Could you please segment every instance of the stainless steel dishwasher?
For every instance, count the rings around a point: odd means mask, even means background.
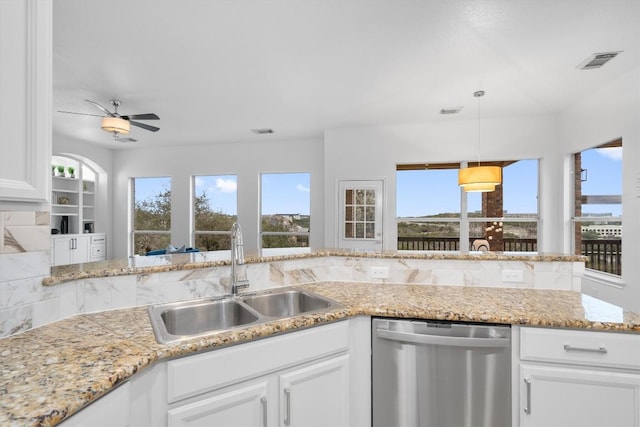
[[[476,325],[456,323],[373,318],[372,323],[372,413],[373,427],[495,427],[511,426],[511,330],[509,326]]]

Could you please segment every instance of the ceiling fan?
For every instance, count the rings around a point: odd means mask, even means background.
[[[96,102],[86,99],[84,100],[93,105],[107,115],[105,116],[95,114],[66,111],[58,111],[64,113],[102,117],[101,124],[101,128],[105,131],[113,134],[114,140],[121,142],[134,142],[138,140],[120,135],[129,135],[131,125],[153,132],[159,131],[158,127],[153,126],[143,123],[138,122],[137,120],[158,120],[159,118],[156,114],[152,113],[124,115],[118,114],[118,108],[121,103],[117,100],[109,100],[114,110],[113,113]]]

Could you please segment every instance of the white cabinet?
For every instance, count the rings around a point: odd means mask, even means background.
[[[518,380],[519,402],[519,421],[521,427],[572,427],[599,427],[603,426],[630,427],[640,427],[640,336],[633,334],[534,328],[520,328],[520,359]]]
[[[280,425],[289,426],[323,427],[328,426],[348,426],[349,394],[348,376],[349,356],[345,355],[322,362],[303,367],[284,374],[280,375],[281,417]]]
[[[49,0],[1,0],[0,5],[0,60],[2,64],[0,75],[0,157],[0,201],[44,202],[48,200],[49,166],[51,154],[52,78],[52,12],[53,2]]]
[[[105,244],[106,236],[100,232],[95,234],[72,234],[52,236],[52,245],[51,262],[53,266],[81,263],[104,260],[106,255]]]
[[[228,390],[209,397],[171,409],[168,414],[168,426],[175,427],[216,426],[267,427],[268,405],[268,382],[264,380]]]
[[[170,408],[168,412],[168,427],[214,426],[212,425],[252,427],[280,426],[331,427],[349,426],[349,390],[348,373],[349,355],[343,355],[316,362],[308,363],[299,368],[281,371],[261,377],[257,380],[244,381],[205,395],[201,398],[193,398]]]
[[[125,427],[130,426],[129,422],[130,410],[130,383],[124,383],[122,385],[62,422],[59,426],[66,427],[83,427],[87,426],[98,427]]]
[[[168,423],[169,427],[209,425],[238,426],[330,426],[335,427],[357,425],[357,414],[350,425],[349,399],[351,386],[349,372],[350,361],[349,320],[301,331],[167,362],[169,416]]]
[[[600,427],[605,426],[628,427],[640,427],[640,374],[624,373],[605,370],[601,371],[582,368],[531,365],[522,363],[520,368],[523,391],[521,423],[521,427]]]

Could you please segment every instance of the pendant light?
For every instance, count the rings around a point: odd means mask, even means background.
[[[495,186],[501,184],[502,169],[498,166],[481,166],[479,161],[480,153],[480,103],[478,99],[478,160],[478,165],[474,167],[460,168],[458,174],[458,179],[459,185],[467,192],[489,192],[495,190]],[[477,98],[484,96],[485,92],[481,90],[474,92],[473,96]]]

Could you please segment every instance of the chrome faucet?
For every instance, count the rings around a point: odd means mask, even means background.
[[[238,291],[241,289],[248,288],[249,284],[248,280],[238,280],[237,266],[245,263],[244,256],[242,232],[240,226],[237,222],[232,225],[231,232],[231,292],[234,296],[238,295]]]

